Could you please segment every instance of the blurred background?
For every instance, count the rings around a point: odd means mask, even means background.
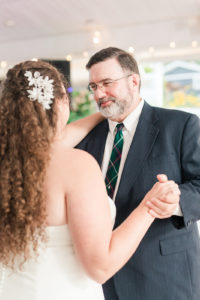
[[[71,120],[82,117],[96,110],[92,97],[87,91],[88,73],[85,69],[85,65],[92,54],[102,48],[109,46],[116,46],[128,51],[135,57],[139,64],[142,80],[142,95],[150,104],[181,109],[193,112],[200,116],[200,0],[143,0],[139,1],[133,0],[120,0],[116,1],[96,0],[79,1],[73,0],[56,0],[52,1],[46,0],[0,0],[0,80],[3,79],[8,69],[18,62],[33,59],[44,59],[49,61],[60,69],[70,81],[72,87],[70,91],[73,99]]]

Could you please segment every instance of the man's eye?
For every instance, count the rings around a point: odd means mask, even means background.
[[[103,82],[104,87],[105,86],[108,86],[112,84],[112,81],[107,81]]]
[[[92,90],[96,90],[97,89],[97,85],[95,83],[94,85],[90,85],[90,87]]]

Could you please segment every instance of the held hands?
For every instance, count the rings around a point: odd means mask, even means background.
[[[149,209],[149,214],[153,217],[161,219],[168,218],[172,216],[175,212],[179,203],[180,199],[180,191],[177,184],[173,181],[168,181],[167,176],[165,175],[158,175],[157,178],[159,182],[157,182],[147,194],[145,197],[145,203],[146,205]]]

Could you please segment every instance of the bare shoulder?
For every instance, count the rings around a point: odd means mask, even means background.
[[[76,149],[66,149],[66,151],[62,151],[62,155],[63,167],[68,170],[69,174],[80,177],[87,175],[86,177],[92,172],[100,170],[100,168],[97,162],[94,157],[85,151],[84,150]]]
[[[88,153],[82,150],[76,149],[71,149],[66,151],[65,156],[64,163],[62,167],[63,181],[68,196],[70,192],[73,192],[73,196],[77,192],[84,193],[84,190],[88,190],[90,188],[90,184],[94,186],[102,179],[102,174],[99,166],[96,160]],[[78,187],[78,192],[77,190]]]
[[[88,165],[94,164],[96,165],[97,163],[94,157],[87,152],[83,150],[77,149],[71,149],[67,150],[66,154],[70,160],[73,164],[79,164]]]
[[[60,143],[55,143],[53,147],[52,146],[51,159],[51,165],[55,168],[62,170],[62,168],[66,172],[68,173],[73,172],[73,174],[81,167],[87,167],[88,170],[88,168],[93,166],[93,167],[98,165],[95,159],[90,154],[83,150],[71,148],[72,147],[68,147],[63,143],[58,142]]]

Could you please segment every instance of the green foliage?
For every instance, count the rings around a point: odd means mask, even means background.
[[[153,72],[153,68],[149,66],[145,66],[144,69],[145,73],[152,73]]]
[[[76,120],[80,119],[93,113],[96,111],[95,104],[93,97],[87,90],[82,90],[78,91],[73,91],[71,95],[72,101],[71,106],[71,110],[70,117],[68,123],[72,122]]]

